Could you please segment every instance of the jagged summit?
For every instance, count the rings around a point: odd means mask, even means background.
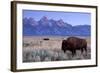
[[[71,35],[72,37],[72,35],[79,36],[90,36],[91,34],[91,26],[89,25],[84,24],[86,25],[81,25],[71,26],[73,25],[63,21],[63,19],[56,20],[52,19],[48,19],[48,17],[47,16],[43,16],[40,20],[37,21],[33,18],[24,18],[23,21],[23,35],[31,36],[29,35],[33,36],[34,35],[44,35],[42,36],[49,35],[61,35],[59,36],[63,35],[61,36],[67,36]]]

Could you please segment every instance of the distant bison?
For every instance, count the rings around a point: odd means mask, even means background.
[[[66,50],[67,50],[71,51],[73,56],[76,54],[76,50],[81,50],[82,53],[84,49],[87,53],[87,43],[85,39],[83,39],[75,37],[70,37],[68,38],[66,39],[68,40],[63,40],[62,43],[62,49],[64,52],[65,54]]]
[[[49,40],[49,38],[45,38],[42,40]]]

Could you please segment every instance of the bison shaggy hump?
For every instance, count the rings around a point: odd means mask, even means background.
[[[68,40],[63,40],[62,43],[62,49],[65,53],[67,49],[68,50],[72,52],[72,55],[75,55],[76,54],[76,50],[81,50],[82,53],[84,49],[87,53],[87,43],[85,39],[83,39],[76,37],[70,37],[68,38],[66,39]]]

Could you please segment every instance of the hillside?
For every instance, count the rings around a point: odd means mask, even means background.
[[[72,26],[72,24],[70,24],[66,22],[65,22],[61,19],[57,20],[49,19],[45,16],[44,16],[38,21],[37,21],[33,18],[24,18],[23,21],[23,35],[26,36],[50,36],[48,35],[53,36],[90,36],[91,34],[91,26],[89,25],[84,25],[86,24],[82,25],[84,24],[80,25]]]

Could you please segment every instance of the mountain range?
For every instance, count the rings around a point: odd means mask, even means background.
[[[36,21],[35,19],[30,17],[31,18],[23,18],[23,35],[26,36],[90,36],[91,34],[91,26],[89,25],[83,24],[85,25],[79,25],[73,26],[70,24],[66,22],[65,22],[61,19],[57,20],[51,19],[49,19],[45,16],[43,16],[40,20]]]

